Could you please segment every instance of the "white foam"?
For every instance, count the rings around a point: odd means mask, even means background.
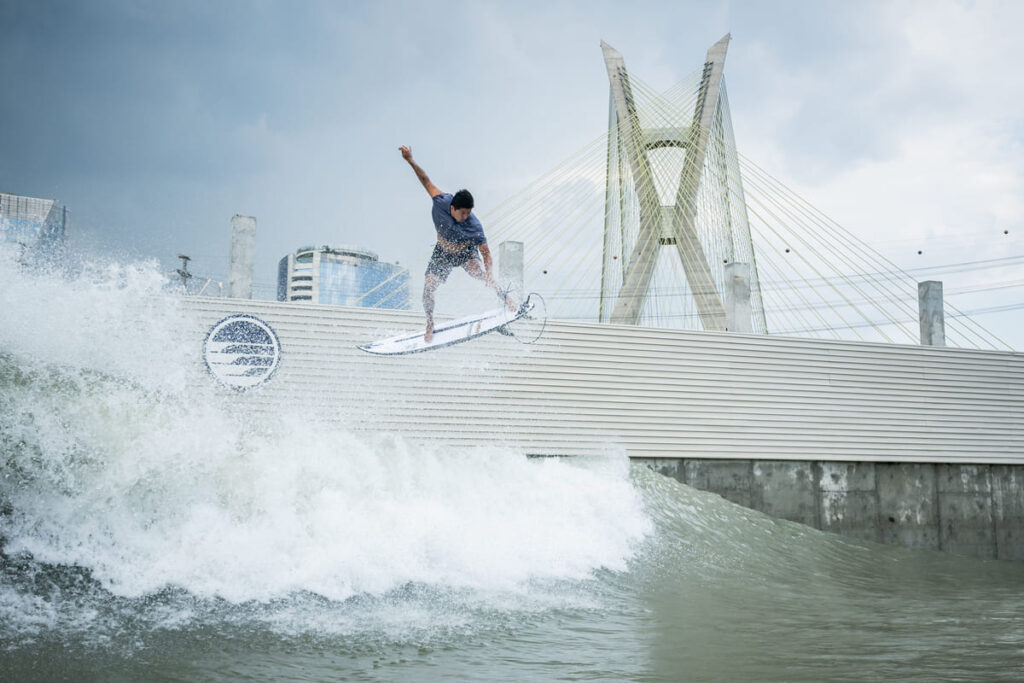
[[[190,321],[180,306],[180,298],[165,294],[166,279],[154,262],[122,264],[110,261],[84,261],[75,277],[63,277],[54,273],[29,273],[19,267],[7,245],[0,245],[0,277],[4,284],[0,291],[0,352],[19,354],[24,359],[130,377],[152,388],[182,391],[185,386],[190,349],[184,345]]]
[[[152,264],[87,268],[84,276],[68,282],[10,272],[3,274],[14,282],[0,299],[0,315],[5,321],[0,350],[29,380],[7,385],[0,428],[9,435],[8,476],[0,485],[14,512],[0,521],[8,553],[26,552],[42,563],[83,566],[113,594],[135,597],[176,585],[197,596],[219,596],[234,602],[271,599],[306,590],[338,601],[357,594],[381,594],[410,583],[508,592],[538,579],[583,579],[599,568],[624,569],[637,543],[652,529],[621,453],[574,461],[526,459],[522,454],[494,447],[454,450],[386,435],[359,436],[343,428],[317,426],[285,413],[277,423],[253,425],[190,390],[196,381],[195,340],[201,336],[171,296],[160,293],[160,275]]]

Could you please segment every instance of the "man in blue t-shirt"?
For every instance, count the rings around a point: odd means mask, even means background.
[[[443,192],[433,184],[427,175],[413,160],[411,149],[407,145],[398,148],[432,199],[432,218],[437,234],[437,241],[426,270],[423,297],[423,303],[426,319],[425,341],[431,341],[434,327],[433,315],[435,291],[455,267],[463,267],[470,276],[484,281],[487,286],[498,292],[493,276],[492,259],[482,225],[472,212],[474,204],[472,194],[463,188],[453,195]]]

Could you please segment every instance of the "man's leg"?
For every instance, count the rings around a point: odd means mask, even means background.
[[[434,295],[441,282],[440,278],[433,274],[428,272],[425,276],[425,281],[423,293],[423,306],[426,316],[426,326],[424,336],[426,343],[432,340],[434,326],[433,315],[435,302]]]
[[[496,293],[496,295],[504,301],[509,310],[516,311],[519,307],[519,302],[514,301],[511,297],[499,290],[497,284],[492,280],[488,282],[486,278],[486,274],[480,259],[474,257],[467,261],[463,266],[467,273],[471,276],[482,281]]]

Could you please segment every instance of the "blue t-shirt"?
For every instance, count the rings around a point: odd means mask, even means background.
[[[466,221],[458,222],[453,218],[449,209],[454,195],[443,193],[434,197],[432,201],[432,218],[438,235],[443,239],[450,242],[459,243],[470,242],[477,246],[487,243],[482,224],[471,212]]]

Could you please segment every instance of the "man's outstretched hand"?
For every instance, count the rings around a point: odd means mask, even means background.
[[[403,145],[399,147],[402,157],[411,167],[419,180],[432,199],[443,192],[433,184],[425,172],[414,162],[412,154],[411,147]]]

